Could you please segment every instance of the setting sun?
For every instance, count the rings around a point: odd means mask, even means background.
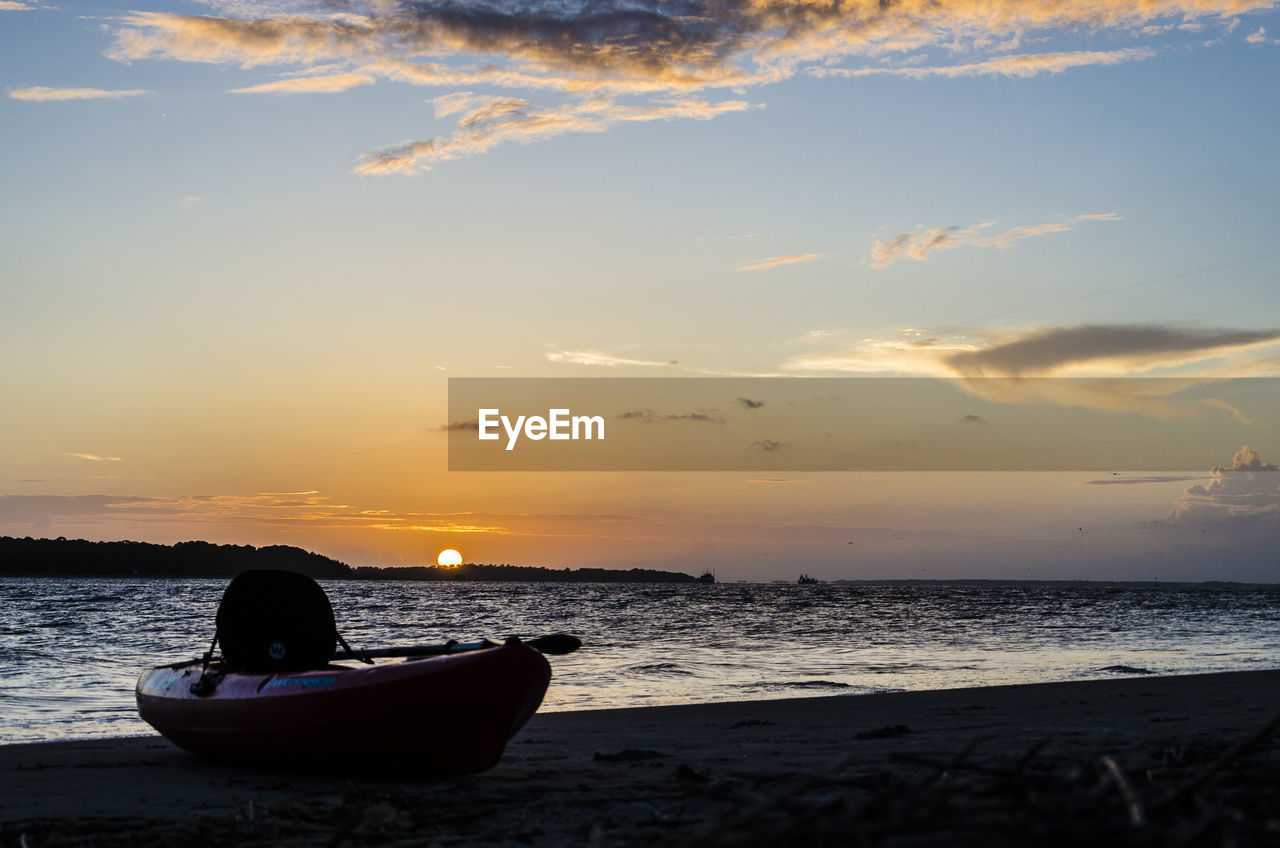
[[[437,563],[439,566],[450,567],[457,566],[463,563],[461,554],[457,550],[451,549],[445,549],[439,553]]]

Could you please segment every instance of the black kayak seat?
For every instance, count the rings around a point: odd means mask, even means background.
[[[216,632],[224,660],[232,669],[255,672],[298,671],[325,666],[334,655],[338,639],[332,606],[325,592],[311,577],[297,572],[269,569],[257,569],[239,573],[224,591],[216,616]]]

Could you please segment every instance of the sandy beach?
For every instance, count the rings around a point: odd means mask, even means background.
[[[998,843],[1076,844],[1084,838],[1103,844],[1274,844],[1280,842],[1279,745],[1280,671],[1263,671],[771,701],[541,714],[519,734],[496,769],[474,777],[424,780],[367,775],[266,772],[205,762],[172,747],[160,737],[0,746],[0,832],[6,845],[161,845],[191,839],[202,845],[264,844],[440,846],[933,844]]]

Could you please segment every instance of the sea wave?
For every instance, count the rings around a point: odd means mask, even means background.
[[[325,581],[342,634],[356,648],[568,632],[581,637],[584,646],[574,654],[552,657],[553,679],[542,709],[567,710],[943,688],[1109,677],[1124,673],[1107,667],[1146,669],[1168,674],[1280,666],[1280,590],[1097,586],[894,584],[717,584],[713,585],[585,584],[442,584],[393,581]],[[208,648],[224,580],[99,580],[0,578],[0,661],[5,665],[5,687],[0,692],[0,743],[145,733],[134,707],[133,683],[145,667],[194,658]]]

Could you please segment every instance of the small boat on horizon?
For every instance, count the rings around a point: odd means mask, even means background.
[[[706,570],[697,578],[697,582],[704,584],[713,584],[717,581],[714,574],[711,570]]]
[[[812,585],[821,582],[817,579],[812,577],[807,574],[802,574],[797,581],[797,585]]]

